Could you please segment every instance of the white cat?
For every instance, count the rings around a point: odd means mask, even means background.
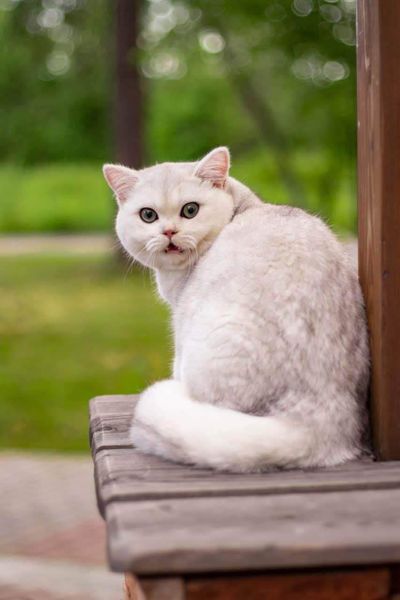
[[[263,203],[245,186],[228,176],[230,159],[228,149],[220,146],[197,163],[166,163],[136,171],[117,165],[104,165],[104,174],[120,205],[115,228],[122,245],[137,261],[155,270],[159,294],[171,305],[175,340],[173,379],[156,383],[143,392],[136,408],[130,436],[135,446],[144,452],[199,466],[239,472],[259,471],[274,466],[287,468],[336,465],[361,455],[366,424],[366,396],[369,372],[369,354],[363,300],[356,273],[342,246],[323,222],[299,209]]]

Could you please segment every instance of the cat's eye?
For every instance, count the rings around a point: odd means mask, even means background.
[[[180,216],[190,219],[196,216],[199,210],[199,204],[198,204],[194,202],[191,202],[184,205],[181,210]]]
[[[151,223],[157,220],[158,218],[157,212],[153,209],[149,208],[142,208],[139,213],[140,217],[143,221],[147,223]]]

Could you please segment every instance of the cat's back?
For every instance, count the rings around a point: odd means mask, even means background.
[[[255,278],[260,282],[265,279],[274,279],[276,283],[297,281],[304,288],[309,284],[321,283],[326,276],[340,278],[341,273],[354,274],[354,270],[342,245],[328,227],[319,219],[296,207],[266,204],[251,208],[236,216],[223,230],[199,266],[198,276],[203,277],[211,282],[215,280],[229,282],[243,279],[250,280]]]
[[[268,319],[280,318],[284,321],[289,314],[303,314],[305,310],[313,313],[313,319],[338,320],[338,312],[346,310],[350,321],[361,317],[362,296],[356,272],[342,244],[322,221],[300,209],[286,206],[262,204],[236,215],[220,234],[206,254],[201,258],[188,281],[182,295],[176,315],[178,321],[182,319],[188,322],[206,317],[212,321],[226,315],[243,320],[243,315],[261,312]]]
[[[283,205],[262,204],[237,215],[225,228],[217,241],[215,249],[218,250],[218,245],[230,244],[234,246],[239,238],[244,247],[250,250],[263,249],[270,256],[275,255],[293,253],[309,249],[317,244],[317,250],[320,243],[325,247],[327,243],[331,245],[336,245],[336,239],[330,230],[319,218],[312,215],[299,208]]]
[[[185,345],[186,351],[183,371],[197,391],[197,396],[206,398],[208,393],[200,394],[204,386],[197,373],[224,371],[229,375],[219,389],[222,396],[226,388],[232,396],[237,393],[228,386],[242,377],[246,390],[250,381],[258,381],[263,390],[270,381],[294,388],[302,381],[306,387],[308,379],[324,385],[334,364],[343,382],[365,372],[368,356],[366,331],[361,292],[355,270],[343,246],[321,220],[297,208],[269,205],[261,205],[238,214],[223,230],[207,253],[201,258],[188,282],[175,316],[177,345]],[[353,360],[351,370],[348,366],[350,355]]]

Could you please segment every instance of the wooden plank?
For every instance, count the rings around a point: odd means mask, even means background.
[[[209,496],[233,496],[254,494],[258,495],[324,491],[357,490],[400,488],[400,462],[379,463],[369,462],[349,463],[335,468],[304,471],[297,470],[272,472],[259,474],[241,474],[219,473],[212,471],[181,466],[156,457],[144,455],[133,449],[102,450],[95,457],[95,471],[101,506],[116,500],[126,501]]]
[[[372,370],[371,398],[373,434],[375,447],[378,457],[383,460],[400,459],[400,325],[399,310],[400,288],[400,212],[399,208],[400,188],[400,80],[399,76],[400,52],[399,24],[400,20],[400,0],[358,0],[358,140],[359,272],[365,298],[371,336]]]
[[[138,395],[105,395],[92,398],[89,405],[90,415],[90,422],[91,428],[95,431],[102,419],[112,416],[124,418],[125,417],[132,417],[135,404],[140,396]]]
[[[110,565],[114,570],[139,574],[186,573],[313,567],[358,564],[381,564],[400,561],[400,490],[375,490],[266,496],[218,497],[135,502],[134,506],[128,502],[111,502],[106,508]]]
[[[364,569],[335,571],[260,575],[204,578],[194,577],[186,579],[186,600],[299,600],[389,600],[390,582],[390,576],[388,568],[376,568],[374,569]]]
[[[135,405],[140,395],[114,395],[112,396],[99,396],[90,400],[90,440],[93,456],[100,450],[106,448],[117,448],[130,447],[131,443],[128,436],[129,429]]]
[[[161,466],[163,471],[173,470],[180,467],[171,462],[163,461],[157,457],[144,455],[133,448],[122,448],[102,450],[100,445],[100,449],[94,457],[94,474],[97,503],[100,514],[105,518],[105,506],[114,490],[121,483],[123,487],[126,479],[131,479],[133,473],[137,471],[147,473],[149,477]],[[125,463],[125,470],[120,470],[118,474],[118,483],[115,481],[114,476],[108,468],[109,462],[103,458],[116,454],[119,455],[127,451],[129,459]],[[115,495],[124,500],[128,500],[128,497],[120,494]],[[141,490],[137,490],[139,494]]]
[[[102,500],[102,494],[96,472],[96,464],[95,457],[97,452],[105,448],[109,449],[116,448],[128,448],[132,446],[128,436],[130,423],[132,419],[135,404],[139,396],[133,395],[118,395],[106,396],[97,396],[91,400],[89,406],[90,423],[89,436],[92,453],[95,464],[95,486],[97,505],[100,513],[104,518],[104,504]]]

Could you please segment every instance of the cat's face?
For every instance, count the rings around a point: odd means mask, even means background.
[[[195,167],[191,164],[179,163],[166,163],[138,171],[115,165],[105,165],[104,172],[106,179],[116,195],[119,207],[116,223],[117,234],[123,246],[131,256],[144,265],[155,269],[168,270],[184,269],[194,264],[198,258],[208,249],[225,225],[231,220],[233,213],[233,198],[224,190],[229,168],[229,154],[226,148],[217,148],[209,154]]]

